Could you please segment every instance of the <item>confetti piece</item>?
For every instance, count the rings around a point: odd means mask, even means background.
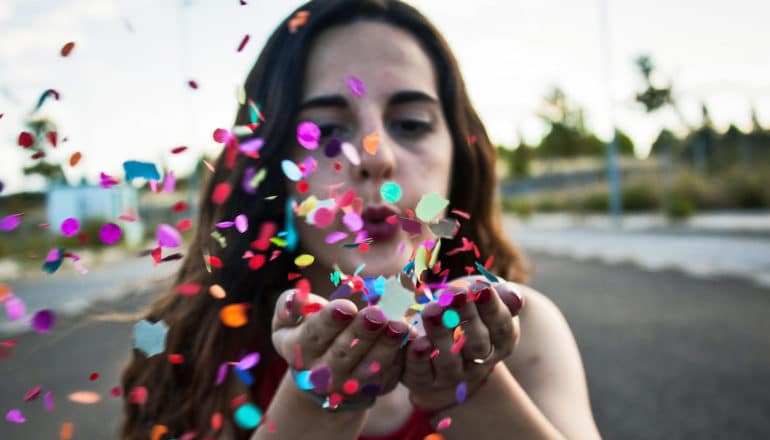
[[[341,146],[342,152],[345,157],[355,166],[359,165],[361,161],[357,149],[352,144],[348,142],[344,142]]]
[[[94,381],[98,380],[100,376],[98,372],[94,372],[89,375],[89,379],[90,381]]]
[[[26,313],[26,305],[23,300],[15,296],[13,296],[5,300],[5,307],[6,315],[10,321],[14,321],[22,318]]]
[[[46,392],[44,396],[44,406],[47,412],[52,412],[54,409],[54,397],[52,392]]]
[[[339,155],[342,151],[342,144],[340,140],[336,138],[332,138],[324,145],[324,152],[325,156],[329,158],[333,158]]]
[[[449,201],[440,196],[438,193],[430,193],[423,196],[417,206],[415,211],[418,218],[424,222],[429,222],[443,210],[449,203]]]
[[[311,390],[315,387],[310,380],[311,371],[307,370],[297,372],[295,380],[298,387],[303,390]]]
[[[498,282],[499,280],[495,275],[490,272],[482,265],[477,261],[476,260],[475,265],[476,269],[488,280],[494,283]]]
[[[248,228],[248,219],[246,215],[245,214],[241,214],[235,217],[235,226],[237,230],[241,233],[247,232]]]
[[[313,255],[307,254],[304,254],[297,256],[294,261],[294,264],[299,267],[302,268],[312,265],[315,259]]]
[[[230,183],[226,182],[221,183],[217,184],[212,194],[212,202],[216,204],[221,204],[225,202],[228,198],[231,192],[232,187],[231,187]]]
[[[423,440],[445,440],[444,436],[438,433],[431,433],[424,437]]]
[[[248,319],[246,313],[246,304],[233,304],[223,307],[220,311],[220,319],[225,326],[234,328],[241,327],[247,323]]]
[[[350,91],[357,97],[363,97],[366,93],[366,89],[364,84],[362,80],[357,77],[353,75],[349,75],[346,79],[346,83]]]
[[[429,226],[430,230],[436,235],[443,238],[447,238],[451,239],[455,237],[459,229],[459,224],[457,220],[453,219],[442,219],[437,223],[431,223]]]
[[[180,146],[172,149],[171,152],[173,154],[179,154],[187,150],[189,148],[186,146]]]
[[[214,166],[209,163],[208,161],[204,160],[202,160],[202,161],[209,171],[213,173],[215,172],[215,170]]]
[[[176,180],[174,175],[172,171],[168,171],[163,181],[163,192],[168,193],[173,193],[175,188],[175,184]]]
[[[256,353],[250,353],[245,356],[238,362],[237,367],[243,370],[248,370],[256,366],[260,359],[260,354],[255,352]]]
[[[116,387],[112,387],[109,392],[111,396],[116,397],[120,397],[122,394],[122,388],[119,386],[114,386]]]
[[[48,89],[42,93],[35,107],[35,111],[39,110],[47,99],[53,95],[54,99],[58,101],[60,99],[60,95],[56,90],[52,89]]]
[[[316,226],[320,228],[324,228],[328,226],[333,222],[334,218],[334,211],[325,207],[321,207],[316,210],[313,216],[313,221]]]
[[[325,393],[328,389],[331,384],[332,374],[331,369],[323,364],[322,366],[316,367],[311,370],[309,376],[309,380],[313,385],[313,389],[320,393]]]
[[[223,363],[219,366],[218,370],[215,385],[220,385],[224,380],[226,376],[228,369],[228,365],[227,363]]]
[[[31,320],[31,326],[33,330],[39,333],[45,333],[49,332],[55,323],[55,315],[53,311],[49,310],[40,310],[34,314]]]
[[[166,337],[168,331],[168,327],[162,320],[155,323],[151,323],[147,320],[143,320],[134,325],[133,338],[134,348],[143,351],[148,358],[165,351]]]
[[[325,242],[328,244],[333,244],[338,242],[346,238],[348,234],[345,233],[340,231],[336,231],[331,233],[326,237]]]
[[[234,415],[236,424],[241,428],[250,430],[256,428],[259,424],[262,418],[262,414],[258,407],[250,403],[246,403],[236,410]]]
[[[129,182],[136,178],[142,178],[146,180],[151,180],[160,181],[160,175],[154,164],[145,162],[133,161],[124,161],[123,166],[126,175],[125,179]]]
[[[79,232],[80,226],[79,221],[75,218],[70,217],[66,219],[61,223],[60,228],[62,235],[66,237],[71,237],[75,235]]]
[[[32,133],[24,131],[23,131],[19,134],[18,141],[18,145],[27,148],[31,147],[35,142],[35,137]]]
[[[376,361],[372,361],[369,365],[368,370],[373,374],[375,374],[380,371],[381,367],[380,363]]]
[[[396,203],[401,199],[402,195],[402,191],[400,187],[397,183],[391,182],[386,182],[381,186],[380,191],[382,198],[386,201],[390,203]]]
[[[23,398],[24,401],[30,401],[34,400],[38,398],[41,392],[42,388],[40,385],[35,385],[26,393],[25,394]]]
[[[281,166],[282,170],[288,179],[292,181],[296,182],[302,179],[302,173],[298,166],[292,161],[287,159],[281,162]]]
[[[80,404],[89,405],[97,403],[101,400],[101,396],[98,393],[90,391],[77,391],[72,393],[67,396],[68,400]]]
[[[26,422],[26,419],[20,410],[16,409],[12,409],[7,412],[5,417],[8,422],[20,424]]]
[[[99,239],[104,243],[108,245],[113,244],[120,240],[122,233],[120,228],[117,224],[111,223],[107,223],[101,227],[98,234]]]
[[[152,440],[160,440],[162,436],[168,432],[168,428],[166,426],[162,425],[154,425],[151,431],[150,438]]]
[[[168,357],[169,362],[173,364],[180,364],[184,363],[184,356],[180,354],[169,354]]]
[[[198,84],[197,82],[193,80],[189,80],[188,82],[188,86],[192,89],[198,89]]]
[[[355,394],[359,387],[359,382],[355,379],[349,379],[343,383],[343,392],[349,395]]]
[[[362,229],[364,224],[363,220],[359,214],[354,211],[350,211],[343,216],[343,224],[352,232],[356,232]]]
[[[142,386],[137,386],[132,389],[129,393],[128,398],[129,402],[134,404],[143,405],[146,403],[148,396],[148,391],[146,387]]]
[[[79,152],[75,152],[70,156],[69,160],[69,164],[71,167],[75,167],[80,161],[83,155]]]
[[[22,214],[12,214],[3,218],[0,222],[0,230],[5,231],[10,231],[18,227],[21,221]]]
[[[297,139],[300,145],[309,150],[316,150],[318,147],[318,141],[321,135],[320,128],[313,122],[306,121],[299,124],[297,128]]]
[[[437,424],[436,429],[438,430],[442,430],[447,428],[450,427],[451,423],[451,418],[449,417],[443,417]]]
[[[73,435],[74,428],[74,424],[70,422],[66,422],[62,424],[60,431],[60,440],[71,440]]]
[[[296,33],[297,29],[306,23],[308,16],[309,18],[310,12],[308,11],[300,11],[295,14],[295,16],[289,20],[288,25],[290,33]]]
[[[413,292],[405,289],[401,284],[397,278],[392,276],[385,281],[384,292],[379,301],[378,306],[389,320],[393,320],[397,321],[402,319],[408,308],[415,302]]]
[[[182,242],[182,238],[180,233],[173,227],[167,224],[158,224],[156,231],[156,238],[157,242],[160,247],[172,248],[176,248],[180,246]]]
[[[214,284],[209,287],[209,292],[211,296],[217,299],[224,299],[226,296],[226,292],[223,287],[218,284]]]
[[[459,404],[463,404],[466,399],[468,390],[467,389],[467,383],[465,382],[460,382],[457,387],[455,392],[456,400]]]
[[[246,34],[241,41],[237,49],[237,52],[241,52],[244,48],[248,42],[250,38],[250,34]]]
[[[60,53],[62,57],[68,57],[75,46],[75,42],[68,42],[61,48]]]
[[[460,322],[460,318],[458,312],[452,309],[448,309],[443,312],[442,318],[442,322],[445,327],[451,329],[455,328]]]
[[[58,146],[57,145],[57,132],[53,131],[55,132],[47,132],[45,136],[49,142],[54,147]]]
[[[371,155],[376,155],[379,143],[379,134],[377,131],[366,136],[363,141],[363,147],[365,151]]]

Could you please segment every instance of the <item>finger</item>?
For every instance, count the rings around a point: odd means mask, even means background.
[[[524,306],[526,302],[523,293],[523,289],[514,283],[508,281],[495,285],[495,288],[504,304],[508,307],[511,315],[516,316]]]
[[[359,312],[351,323],[333,340],[319,362],[329,367],[338,381],[349,378],[353,369],[361,362],[380,335],[386,324],[386,319],[380,310],[375,307],[367,307]]]
[[[452,354],[451,349],[454,343],[451,330],[445,327],[442,318],[446,310],[435,302],[427,303],[422,311],[426,335],[431,341],[434,347],[439,350],[438,355],[432,360],[434,369],[436,373],[436,380],[442,383],[453,383],[462,378],[463,366],[459,354]]]
[[[491,344],[488,331],[477,310],[475,303],[468,301],[469,295],[472,289],[465,289],[453,288],[455,297],[449,307],[457,311],[460,317],[463,332],[465,336],[465,341],[462,346],[461,351],[463,360],[484,359],[491,351]]]
[[[296,326],[308,313],[308,311],[314,309],[309,305],[322,305],[327,303],[326,299],[318,295],[312,294],[302,296],[296,294],[296,289],[288,289],[281,294],[277,300],[275,306],[272,324],[274,331],[281,327],[292,326]]]
[[[298,328],[299,338],[299,342],[303,348],[303,354],[307,360],[319,358],[324,354],[331,344],[334,339],[353,321],[358,311],[354,303],[346,299],[337,299],[328,303],[317,313],[310,315],[305,318],[304,324]]]
[[[427,336],[421,336],[414,340],[409,346],[407,352],[406,363],[404,368],[403,381],[408,388],[423,388],[428,387],[434,383],[434,373],[432,364],[429,355],[432,350],[432,344],[430,340]]]
[[[351,371],[351,376],[358,378],[361,383],[366,385],[361,390],[363,395],[375,396],[396,384],[402,373],[403,365],[403,352],[401,348],[409,335],[409,327],[405,322],[389,321],[385,328],[380,336],[363,358]]]
[[[486,285],[479,292],[478,298],[476,302],[479,315],[488,330],[490,341],[495,351],[492,361],[502,359],[508,357],[512,352],[514,343],[517,337],[514,326],[514,321],[507,306],[502,300],[494,287],[490,285]]]

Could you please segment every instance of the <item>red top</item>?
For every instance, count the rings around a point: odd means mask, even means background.
[[[403,425],[390,434],[383,436],[359,436],[359,440],[423,440],[425,436],[434,432],[430,423],[429,414],[423,412],[415,408],[411,415]],[[260,408],[267,408],[283,377],[287,369],[287,365],[280,357],[269,366],[264,378],[258,389],[257,403]]]

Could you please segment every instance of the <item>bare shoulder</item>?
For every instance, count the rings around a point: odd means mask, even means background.
[[[599,438],[591,410],[584,369],[578,347],[570,327],[559,307],[544,294],[526,285],[516,284],[525,298],[525,304],[519,315],[520,323],[520,340],[514,352],[505,363],[518,382],[548,419],[569,438]]]

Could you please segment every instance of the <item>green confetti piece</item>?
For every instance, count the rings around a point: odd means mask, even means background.
[[[334,286],[338,286],[341,280],[341,273],[336,270],[330,274],[330,279]]]
[[[246,429],[253,429],[258,426],[262,418],[262,414],[258,407],[250,403],[246,403],[241,406],[235,411],[234,416],[236,424],[241,428]]]
[[[384,291],[378,304],[378,306],[388,319],[397,321],[402,319],[407,309],[415,303],[414,297],[414,293],[404,288],[396,277],[389,277],[385,282]]]
[[[385,201],[391,203],[395,203],[401,199],[402,195],[402,191],[400,187],[397,183],[391,182],[386,182],[381,186],[380,191],[381,195]]]
[[[271,239],[270,237],[270,242],[279,247],[286,247],[287,243],[286,240],[276,237],[272,237]]]
[[[438,259],[440,253],[441,245],[441,239],[437,240],[437,241],[431,256],[430,263],[429,261],[428,268],[433,269]]]
[[[210,236],[215,239],[223,249],[227,247],[226,238],[223,236],[217,231],[213,231]]]
[[[415,212],[419,219],[424,222],[429,222],[441,212],[444,208],[448,206],[449,201],[440,196],[437,192],[423,195],[423,196],[417,206]]]
[[[452,309],[448,309],[443,312],[442,318],[442,322],[445,327],[449,329],[454,329],[460,322],[460,318],[459,313]]]
[[[253,177],[249,183],[250,187],[256,189],[259,185],[265,179],[267,174],[267,170],[264,168],[260,168],[262,169],[258,170],[254,177]]]
[[[415,273],[419,276],[423,271],[427,270],[427,265],[426,261],[427,257],[427,249],[423,246],[419,246],[415,254]]]

